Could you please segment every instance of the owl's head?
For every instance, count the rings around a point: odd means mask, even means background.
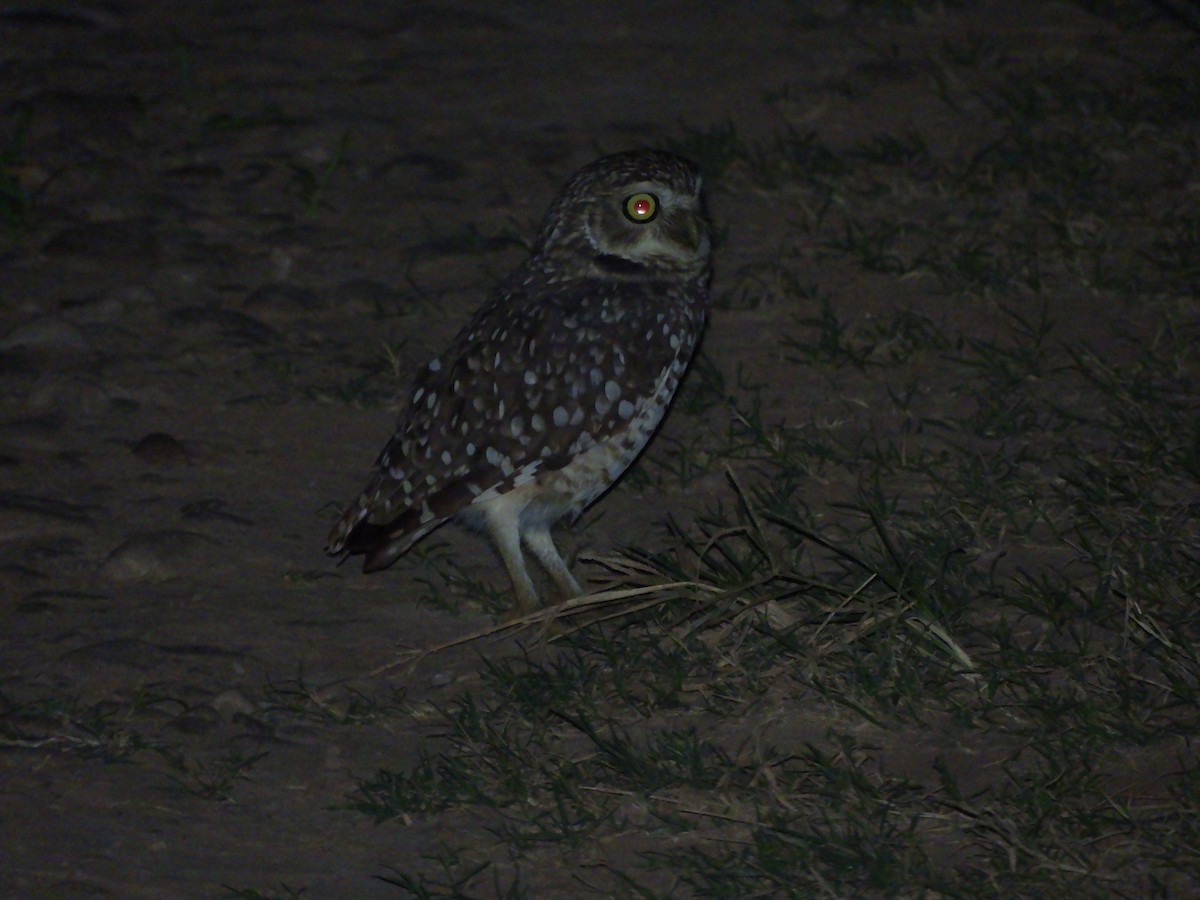
[[[634,279],[706,275],[710,266],[711,248],[709,230],[700,195],[702,179],[698,167],[686,159],[667,152],[642,149],[603,157],[575,174],[548,209],[534,252],[565,274]]]

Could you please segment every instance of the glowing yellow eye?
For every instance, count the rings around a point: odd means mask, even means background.
[[[658,202],[656,197],[649,193],[636,193],[626,198],[624,202],[624,214],[631,221],[638,223],[645,223],[654,219],[658,212]]]

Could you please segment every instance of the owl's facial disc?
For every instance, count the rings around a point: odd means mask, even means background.
[[[646,182],[630,185],[610,195],[591,207],[584,230],[605,271],[612,275],[614,260],[622,260],[622,275],[633,276],[665,268],[674,271],[699,269],[705,265],[709,252],[709,240],[698,198],[691,193],[679,193],[666,184]]]

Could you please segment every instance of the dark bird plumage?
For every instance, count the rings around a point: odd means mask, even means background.
[[[444,351],[418,373],[397,430],[377,460],[368,484],[331,532],[327,549],[332,554],[365,554],[365,572],[388,566],[420,539],[452,517],[489,532],[514,583],[519,611],[535,609],[538,596],[525,567],[522,544],[532,552],[566,596],[581,592],[550,538],[550,527],[562,517],[577,514],[605,491],[640,453],[659,424],[690,361],[706,319],[711,246],[700,197],[701,177],[694,164],[664,151],[640,150],[604,157],[576,173],[550,205],[531,257],[510,274]]]

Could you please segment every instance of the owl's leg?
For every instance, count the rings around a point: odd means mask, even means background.
[[[525,565],[517,519],[504,504],[483,506],[485,526],[497,549],[500,554],[512,582],[516,595],[516,610],[520,615],[536,611],[540,606],[539,597]]]
[[[528,547],[558,587],[565,599],[571,599],[585,592],[569,570],[552,540],[548,526],[528,527],[522,536]]]

